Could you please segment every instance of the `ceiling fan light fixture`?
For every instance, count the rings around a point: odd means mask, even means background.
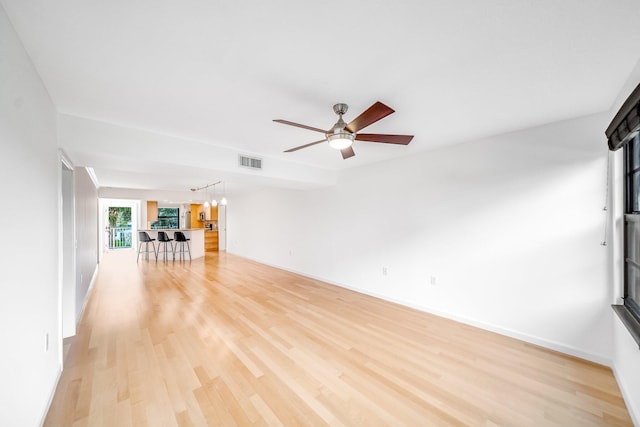
[[[345,123],[342,116],[347,112],[348,108],[347,104],[341,103],[335,104],[333,108],[335,113],[339,116],[338,120],[330,130],[326,131],[319,128],[280,119],[274,119],[274,122],[297,127],[325,134],[325,139],[295,147],[283,151],[288,153],[323,143],[328,141],[331,147],[341,152],[342,158],[347,159],[355,156],[355,151],[351,147],[356,138],[360,141],[364,141],[378,143],[405,145],[409,144],[413,138],[413,135],[375,134],[358,133],[363,129],[395,112],[396,111],[379,101],[373,104],[366,110],[348,123]]]
[[[327,136],[327,139],[331,147],[337,150],[341,150],[349,147],[353,144],[354,136],[353,134],[347,132],[341,131]]]

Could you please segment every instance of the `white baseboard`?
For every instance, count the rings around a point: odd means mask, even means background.
[[[631,400],[631,394],[629,393],[626,385],[624,376],[619,374],[619,373],[615,365],[612,368],[613,373],[627,407],[629,413],[633,423],[635,427],[640,427],[640,408],[637,407],[630,404],[634,400]]]
[[[378,295],[354,288],[348,288],[358,292],[363,293],[385,300],[409,307],[421,311],[483,329],[549,349],[609,367],[612,367],[612,359],[586,352],[580,349],[557,342],[506,328],[466,317],[424,306],[414,304],[408,301],[397,300],[383,295]]]
[[[629,350],[634,356],[638,350],[637,344],[628,332],[618,315],[612,313],[613,320],[615,324],[613,329],[620,328],[622,337],[618,336],[619,332],[614,330],[613,334],[619,337],[613,338],[616,340],[615,359],[614,365],[612,369],[618,385],[627,407],[627,409],[635,426],[640,427],[640,403],[638,400],[637,376],[630,377],[630,370],[637,373],[637,361],[634,357],[630,363],[626,358],[630,355],[625,353],[625,349]],[[622,338],[623,342],[618,342],[618,338]],[[621,368],[625,368],[625,372],[621,372]],[[618,358],[622,357],[622,361]]]
[[[87,303],[94,287],[95,281],[96,281],[99,268],[99,264],[96,264],[87,292],[84,299],[82,308],[80,312],[79,318],[77,320],[79,321],[83,317]]]
[[[394,298],[341,283],[331,281],[325,278],[312,275],[285,267],[269,263],[262,260],[232,253],[234,255],[293,273],[336,286],[351,290],[363,294],[387,301],[395,303],[421,311],[493,332],[556,351],[599,364],[609,367],[613,367],[613,362],[611,358],[586,352],[580,349],[557,342],[517,331],[504,328],[499,326],[435,309],[430,307],[416,304],[410,301],[406,301]]]
[[[50,408],[52,402],[60,379],[64,368],[64,360],[61,360],[60,363],[56,379],[43,415],[42,416],[40,425],[42,426],[45,420],[47,414]],[[83,304],[80,314],[79,319],[83,317],[87,302],[92,291],[96,280],[99,266],[97,263],[92,276]],[[61,345],[65,345],[62,342]]]
[[[44,412],[41,416],[40,427],[44,425],[45,420],[48,413],[57,389],[58,384],[62,374],[62,365],[59,365],[58,371],[54,383],[52,390],[51,390],[49,398],[44,410]]]

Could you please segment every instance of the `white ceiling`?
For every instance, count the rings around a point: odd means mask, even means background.
[[[255,154],[278,166],[272,170],[273,185],[306,182],[302,169],[337,171],[462,141],[608,110],[640,57],[640,3],[636,0],[460,0],[438,1],[326,0],[317,2],[246,0],[227,2],[216,0],[0,0],[32,59],[59,112],[133,129],[124,149],[116,153],[89,130],[82,137],[62,139],[61,144],[75,164],[94,167],[101,186],[160,189],[193,187],[222,178],[241,187],[261,180],[221,161],[205,162],[204,152],[214,156],[218,151]],[[395,109],[396,113],[367,128],[366,132],[415,134],[413,142],[407,147],[355,142],[356,157],[345,160],[325,143],[290,154],[281,151],[323,138],[321,134],[272,122],[276,117],[327,129],[337,120],[331,106],[338,102],[349,103],[348,122],[378,99]],[[176,143],[160,154],[154,151],[154,136],[177,138]],[[193,141],[200,149],[181,157],[172,153],[182,149],[182,140]],[[146,155],[131,156],[126,149],[137,144]],[[149,130],[145,143],[139,143],[134,130]]]

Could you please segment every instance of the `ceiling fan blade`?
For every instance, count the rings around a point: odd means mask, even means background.
[[[348,124],[345,128],[348,132],[354,133],[393,113],[395,110],[378,101],[371,106]]]
[[[350,146],[346,148],[341,150],[340,149],[343,159],[346,159],[355,156],[355,153],[352,147]]]
[[[328,140],[325,139],[317,141],[311,143],[296,147],[283,151],[285,152],[292,152],[305,148],[327,141]]]
[[[355,139],[361,141],[374,142],[395,144],[404,145],[408,145],[414,137],[413,135],[399,135],[377,134],[357,134]]]
[[[318,132],[325,133],[328,131],[317,128],[285,120],[279,119],[275,119],[272,121],[283,124],[302,128]]]

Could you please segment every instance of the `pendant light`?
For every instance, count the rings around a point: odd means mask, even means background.
[[[225,206],[227,205],[226,192],[226,185],[223,181],[223,196],[221,200],[221,205]]]
[[[218,181],[213,183],[205,185],[201,187],[189,189],[194,192],[209,188],[209,187],[213,187],[213,197],[210,203],[207,199],[204,203],[204,207],[207,208],[210,206],[214,207],[218,206],[218,202],[216,199],[216,193],[215,186],[219,184],[223,184],[223,195],[220,201],[220,205],[227,206],[226,191],[226,184],[222,181]],[[205,193],[205,198],[208,199],[209,195]]]
[[[205,197],[204,206],[205,208],[209,208],[209,204],[208,200],[206,200],[208,197],[208,195],[206,191],[205,192]]]

